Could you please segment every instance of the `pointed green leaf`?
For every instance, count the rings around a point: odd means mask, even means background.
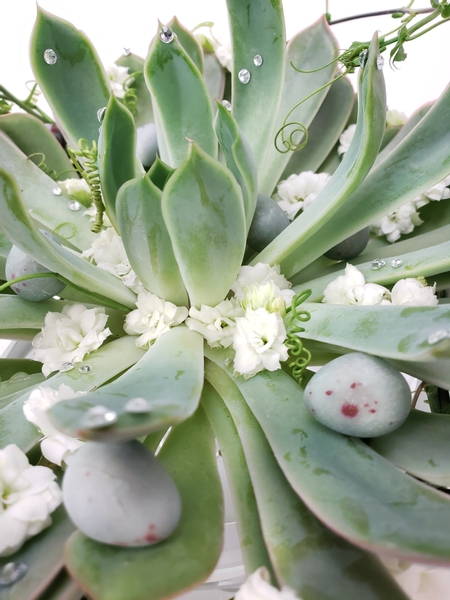
[[[89,391],[105,383],[138,361],[145,352],[135,346],[135,337],[127,336],[103,345],[97,350],[89,354],[83,363],[78,363],[74,369],[63,373],[58,373],[46,380],[44,385],[58,390],[61,384],[67,385],[76,391]],[[0,410],[0,449],[11,443],[17,444],[24,452],[28,452],[42,437],[37,428],[25,419],[22,406],[25,401],[29,396],[29,391]],[[79,368],[86,364],[90,365],[93,369],[87,373],[81,373]]]
[[[127,108],[118,101],[115,96],[111,95],[103,118],[99,142],[99,158],[98,162],[102,193],[107,213],[113,224],[117,229],[116,199],[119,188],[126,182],[143,172],[142,167],[138,168],[136,153],[136,132],[133,117]]]
[[[83,138],[90,143],[98,138],[98,128],[97,111],[108,104],[110,93],[110,87],[97,53],[86,36],[67,21],[59,18],[38,7],[37,17],[30,43],[30,60],[36,80],[51,107],[56,119],[66,138],[74,148],[78,148],[78,139]],[[43,54],[48,50],[53,50],[57,59],[54,64],[47,64]]]
[[[226,165],[235,177],[241,188],[243,196],[247,229],[249,229],[252,221],[256,205],[257,191],[257,177],[256,168],[253,155],[247,142],[242,135],[236,122],[229,111],[218,101],[215,127],[216,133],[223,153],[225,157]]]
[[[407,561],[427,561],[450,565],[450,498],[415,480],[397,469],[359,440],[339,434],[321,425],[311,416],[302,399],[303,391],[294,380],[281,370],[272,372],[264,371],[247,380],[239,376],[234,380],[264,432],[281,468],[292,487],[318,518],[333,530],[358,545],[375,552],[386,553]],[[223,353],[207,350],[208,357],[223,365]]]
[[[196,144],[192,143],[186,160],[171,177],[163,191],[162,212],[172,241],[174,253],[192,304],[199,306],[203,304],[214,306],[224,299],[236,277],[242,262],[245,248],[246,229],[242,194],[234,178],[228,170],[201,150]]]
[[[161,336],[135,365],[113,382],[94,391],[83,397],[55,405],[49,412],[59,429],[70,435],[76,435],[83,439],[106,440],[127,440],[136,438],[158,429],[180,422],[193,414],[198,406],[203,383],[203,337],[199,334],[181,326],[172,329]],[[91,429],[85,421],[87,409],[99,405],[105,406],[118,414],[118,419],[112,426],[101,429]],[[143,398],[150,404],[150,411],[141,413],[126,412],[125,405],[131,398]]]
[[[148,176],[141,176],[128,182],[121,187],[117,197],[117,216],[120,233],[132,267],[147,290],[179,306],[187,305],[188,299],[187,295],[174,254],[171,241],[162,215],[161,204],[162,192],[152,182]]]
[[[205,369],[206,377],[222,396],[233,418],[239,433],[253,484],[264,536],[279,583],[291,587],[303,598],[327,598],[328,590],[333,589],[333,600],[346,600],[368,598],[383,600],[387,598],[406,600],[406,596],[388,574],[376,557],[353,546],[322,525],[309,510],[290,486],[280,468],[261,428],[235,384],[220,367],[207,361]],[[292,461],[290,452],[284,455],[284,461]]]
[[[274,134],[274,116],[278,112],[282,93],[285,68],[285,32],[281,0],[227,0],[233,51],[232,96],[233,114],[254,155],[259,174],[263,173],[262,168],[267,150]],[[239,74],[243,68],[250,73],[250,81],[245,84],[240,81]],[[253,61],[256,55],[261,56],[263,63],[257,67]]]
[[[204,53],[204,80],[210,97],[214,99],[222,99],[224,94],[225,84],[225,71],[217,59],[215,53]]]
[[[450,442],[449,438],[450,420],[450,415],[433,414],[417,410],[412,410],[403,425],[392,433],[369,440],[370,447],[395,465],[418,478],[439,486],[448,488],[450,484]]]
[[[0,116],[0,130],[6,134],[26,156],[36,153],[42,153],[42,155],[33,156],[31,159],[35,164],[39,164],[44,158],[46,171],[53,180],[64,180],[70,177],[77,177],[73,170],[73,166],[62,146],[48,128],[38,118],[26,113],[14,113]]]
[[[163,542],[152,546],[136,548],[121,548],[98,543],[79,533],[72,536],[66,546],[65,556],[68,569],[90,596],[98,600],[167,600],[200,584],[214,568],[221,553],[223,520],[222,512],[223,508],[222,492],[216,464],[214,437],[204,414],[200,408],[191,419],[174,428],[158,457],[173,478],[180,493],[182,504],[182,513],[179,525],[171,536]]]
[[[51,271],[58,273],[70,280],[74,285],[95,293],[101,297],[105,296],[124,306],[134,307],[135,301],[135,294],[125,287],[119,279],[107,272],[98,268],[76,253],[69,250],[41,233],[30,217],[17,184],[10,174],[0,168],[0,210],[2,214],[2,227],[10,240],[23,251],[28,254]]]
[[[213,429],[219,445],[221,455],[223,459],[233,503],[235,518],[241,544],[241,549],[247,575],[251,574],[263,565],[272,573],[272,580],[275,581],[270,560],[262,534],[260,520],[254,492],[241,442],[232,417],[218,393],[209,383],[205,381],[201,402]]]
[[[147,84],[152,96],[161,159],[172,167],[176,167],[184,161],[190,140],[194,140],[206,153],[213,157],[217,156],[217,144],[212,123],[212,107],[206,87],[199,71],[175,36],[172,42],[165,44],[157,34],[151,46],[146,60],[144,73]]]
[[[329,64],[335,55],[337,43],[325,19],[322,17],[310,26],[297,34],[288,42],[285,68],[286,72],[281,95],[281,103],[277,112],[268,112],[274,127],[271,131],[271,137],[266,141],[267,151],[263,165],[258,165],[259,183],[259,192],[270,196],[293,154],[292,150],[285,152],[287,148],[282,140],[289,141],[291,134],[295,145],[303,142],[303,127],[309,128],[330,87],[317,91],[332,80],[336,70],[336,63]],[[292,67],[291,62],[298,69],[307,71],[316,70],[312,73],[300,73]],[[265,111],[264,95],[261,100],[261,109]],[[268,88],[274,85],[270,77],[267,82]],[[305,100],[298,107],[294,108],[301,100]],[[272,117],[277,114],[275,121]],[[255,121],[255,128],[259,127]],[[285,126],[283,131],[278,133]]]
[[[162,191],[164,187],[168,180],[175,171],[160,159],[158,155],[156,155],[155,161],[147,173],[150,180]]]
[[[204,62],[203,59],[203,51],[201,45],[191,31],[182,25],[179,21],[175,15],[167,25],[177,34],[178,41],[196,66],[200,73],[203,73]]]
[[[150,94],[145,81],[143,73],[144,69],[144,59],[132,53],[128,54],[123,54],[120,58],[115,61],[117,65],[128,68],[128,75],[136,74],[132,82],[130,80],[129,88],[133,90],[137,97],[137,101],[134,105],[135,114],[133,114],[134,120],[137,127],[143,126],[154,121],[153,111]]]
[[[308,141],[305,147],[292,153],[288,163],[280,178],[285,180],[292,174],[298,174],[309,170],[316,172],[334,147],[346,125],[352,109],[355,95],[351,84],[347,77],[336,81],[332,84],[311,124],[308,128]],[[321,168],[319,172],[325,172]]]
[[[281,263],[281,270],[287,277],[296,272],[293,267],[304,253],[305,242],[328,221],[334,222],[334,216],[345,203],[347,198],[361,183],[368,173],[376,158],[382,139],[385,127],[386,98],[383,74],[377,67],[377,58],[379,54],[378,38],[376,33],[370,47],[366,64],[361,70],[359,88],[358,121],[352,142],[340,165],[326,186],[319,194],[312,205],[305,211],[251,262]]]

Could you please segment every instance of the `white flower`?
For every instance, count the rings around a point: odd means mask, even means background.
[[[404,306],[434,306],[438,304],[438,300],[435,294],[436,285],[432,286],[427,286],[418,279],[412,278],[406,278],[398,281],[394,286],[391,292],[392,300],[392,304]]]
[[[174,304],[163,300],[156,295],[142,289],[138,294],[137,309],[127,314],[124,329],[128,335],[142,334],[136,341],[136,345],[141,348],[149,348],[152,342],[165,333],[172,327],[180,324],[185,320],[188,315],[188,309],[185,307],[178,307]]]
[[[405,113],[392,108],[391,110],[387,110],[386,115],[386,126],[389,127],[398,126],[402,126],[407,121],[407,117]]]
[[[334,281],[329,283],[324,291],[323,303],[353,305],[376,305],[389,303],[390,293],[386,288],[377,284],[369,283],[365,284],[365,279],[363,275],[357,268],[350,264],[347,264],[344,275],[338,276]]]
[[[84,215],[89,216],[91,222],[95,222],[97,213],[96,205],[93,202],[90,207],[83,213]],[[112,227],[112,224],[109,218],[106,213],[105,211],[103,214],[103,225],[107,228]]]
[[[85,205],[89,204],[91,201],[91,192],[89,186],[86,181],[82,178],[71,178],[66,180],[57,182],[60,188],[66,192],[69,196],[77,200]]]
[[[247,289],[251,286],[260,286],[269,282],[273,282],[276,295],[282,297],[286,304],[286,306],[290,306],[295,292],[289,289],[292,285],[280,272],[280,266],[276,264],[274,268],[265,263],[258,263],[254,266],[242,266],[239,272],[236,280],[231,287],[236,299],[245,299]]]
[[[83,251],[82,256],[86,258],[95,264],[101,269],[107,271],[122,280],[126,286],[137,292],[141,288],[141,284],[131,266],[121,238],[113,227],[111,227],[101,231],[99,235],[94,241],[89,249]]]
[[[395,558],[382,556],[380,557],[382,561],[408,596],[414,600],[448,600],[448,591],[450,587],[450,569],[431,565],[426,565],[404,562]]]
[[[301,600],[291,588],[284,586],[281,591],[270,584],[270,576],[268,571],[265,567],[261,567],[251,575],[241,587],[235,596],[235,600]]]
[[[55,427],[47,414],[48,410],[57,403],[85,395],[88,392],[76,392],[69,386],[62,383],[57,391],[49,387],[39,387],[34,389],[23,405],[23,409],[26,419],[32,423],[40,430],[44,437],[41,443],[41,450],[44,457],[51,462],[60,466],[65,461],[83,445],[82,441],[61,432]]]
[[[245,286],[245,295],[243,300],[241,300],[241,304],[245,309],[249,308],[255,310],[262,307],[263,308],[270,312],[279,312],[284,318],[286,311],[286,304],[278,287],[271,281],[258,285]]]
[[[114,63],[106,68],[106,72],[107,76],[110,81],[111,90],[117,98],[124,98],[126,89],[124,85],[129,76],[128,71],[128,67],[123,67]]]
[[[407,234],[412,232],[415,226],[422,224],[423,222],[418,215],[415,204],[412,202],[408,202],[377,221],[371,226],[372,230],[379,236],[386,235],[388,241],[392,243],[398,240],[402,234]]]
[[[340,156],[346,153],[348,150],[355,133],[356,128],[356,124],[352,124],[345,130],[344,130],[339,139],[339,144],[337,151],[338,155]]]
[[[289,176],[286,180],[280,182],[277,187],[277,196],[282,199],[277,202],[281,209],[287,214],[288,218],[292,220],[300,210],[305,210],[313,202],[329,181],[330,175],[326,173],[321,173],[317,174],[311,171],[306,171],[297,175],[293,174]]]
[[[59,369],[64,362],[74,363],[81,362],[87,354],[100,347],[104,341],[111,333],[110,329],[105,327],[108,318],[103,307],[88,308],[82,304],[65,305],[61,313],[55,312],[48,312],[45,318],[45,323],[41,332],[36,335],[32,343],[35,350],[33,359],[43,362],[42,371],[45,376]]]
[[[288,352],[284,342],[286,338],[286,330],[281,315],[276,312],[269,313],[264,307],[256,310],[247,309],[244,317],[236,317],[236,331],[233,341],[233,347],[236,352],[234,363],[235,371],[247,378],[252,376],[264,369],[272,371],[280,368],[280,362],[288,359]]]
[[[213,43],[216,56],[221,65],[229,71],[232,72],[233,68],[233,59],[232,52],[231,41],[229,40],[225,42],[219,39],[215,39]]]
[[[443,199],[447,199],[450,198],[450,190],[448,186],[450,185],[450,175],[445,178],[427,190],[422,194],[428,199],[434,201],[439,201]]]
[[[0,552],[0,556],[8,556],[18,550],[27,539],[39,533],[52,522],[50,515],[62,501],[62,494],[56,482],[54,482],[55,476],[50,468],[39,466],[30,466],[28,459],[24,453],[13,443],[0,450]]]
[[[224,300],[215,307],[211,307],[203,304],[199,310],[192,306],[189,311],[189,316],[186,320],[186,324],[189,329],[199,332],[206,340],[211,347],[228,347],[232,344],[234,335],[236,330],[235,319],[244,315],[244,310],[236,300]]]

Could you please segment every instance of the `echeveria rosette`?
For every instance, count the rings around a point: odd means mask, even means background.
[[[318,136],[325,115],[318,110],[327,96],[327,119],[334,118],[335,95],[326,96],[335,66],[317,70],[337,45],[324,19],[295,37],[286,50],[281,2],[269,0],[228,0],[232,29],[232,107],[217,132],[225,161],[218,160],[211,88],[216,98],[226,74],[213,55],[202,57],[195,35],[178,25],[172,30],[159,27],[146,60],[128,56],[129,72],[143,71],[128,83],[124,72],[111,100],[110,82],[90,42],[70,24],[41,10],[32,38],[32,60],[36,78],[72,146],[81,138],[98,143],[98,110],[108,105],[107,119],[102,122],[99,185],[105,190],[106,214],[99,235],[73,234],[73,228],[90,228],[89,220],[52,211],[54,181],[19,154],[4,151],[0,191],[4,236],[70,282],[63,296],[34,306],[12,296],[0,296],[5,325],[1,332],[32,340],[49,382],[1,401],[0,448],[4,431],[16,431],[23,451],[42,441],[42,455],[59,464],[76,451],[81,438],[120,444],[139,437],[164,465],[181,492],[181,524],[165,542],[135,553],[123,547],[108,548],[76,533],[67,543],[65,555],[70,573],[92,599],[132,594],[134,600],[174,598],[206,579],[218,561],[222,540],[221,490],[216,465],[216,431],[227,466],[248,580],[237,597],[304,598],[311,589],[332,590],[337,600],[359,597],[406,598],[379,563],[365,552],[387,550],[395,557],[450,564],[450,507],[447,499],[402,474],[361,443],[318,425],[305,411],[302,386],[290,376],[291,352],[311,346],[313,367],[353,350],[373,352],[399,369],[449,388],[448,308],[437,298],[450,273],[449,247],[430,238],[445,238],[450,132],[448,121],[449,90],[406,135],[393,140],[376,160],[386,127],[404,118],[387,112],[377,36],[373,40],[360,74],[357,123],[345,132],[351,107],[329,136]],[[374,237],[355,266],[334,264],[320,256],[349,236],[386,217],[394,224],[390,234],[405,233],[424,204],[434,209],[427,236],[412,230],[398,261],[388,239]],[[279,197],[285,192],[292,223],[257,256],[245,249],[256,191],[274,197],[278,186]],[[291,114],[309,126],[315,165],[298,170],[289,167],[292,149],[283,157],[273,156],[276,133],[293,104],[318,88],[322,90]],[[136,146],[136,124],[155,127],[161,158],[145,173]],[[60,183],[64,196],[88,205],[91,199],[83,179]],[[87,419],[101,405],[114,419],[107,423]],[[11,549],[48,522],[49,504],[42,517]],[[54,527],[39,539],[39,552],[47,556]],[[48,243],[39,231],[43,223],[58,239]],[[308,556],[320,552],[320,567],[311,570]],[[302,304],[307,288],[315,289],[314,302]],[[369,267],[379,252],[384,264],[377,270]],[[90,372],[89,361],[102,372],[101,382]],[[24,412],[45,437],[44,441],[25,419]],[[102,354],[116,358],[98,366]],[[181,565],[168,578],[168,565]],[[413,252],[427,250],[426,262]],[[53,578],[51,559],[45,582]],[[433,461],[427,444],[422,455]],[[340,136],[342,159],[335,153]],[[262,446],[267,460],[258,463]],[[134,88],[122,103],[128,85]]]

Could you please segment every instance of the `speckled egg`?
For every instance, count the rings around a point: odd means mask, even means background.
[[[62,489],[65,507],[74,524],[88,537],[107,544],[130,547],[152,545],[165,539],[173,532],[179,521],[181,513],[181,502],[178,490],[170,476],[150,451],[137,441],[118,443],[86,442],[70,460],[63,481]]]
[[[57,295],[65,288],[65,283],[54,277],[25,280],[11,286],[11,288],[16,294],[25,299],[31,301],[42,301]],[[13,279],[27,275],[38,273],[46,273],[50,271],[41,265],[17,247],[13,245],[7,257],[5,268],[5,272],[7,280]]]
[[[370,227],[366,227],[338,244],[325,253],[326,257],[333,260],[349,260],[361,254],[367,245],[370,237]]]
[[[137,143],[136,152],[144,167],[149,168],[155,160],[158,149],[158,145],[156,127],[152,122],[141,127],[137,128]]]
[[[255,251],[261,251],[289,225],[290,221],[285,212],[280,208],[276,202],[269,197],[262,194],[258,194],[256,207],[251,226],[248,235],[248,245]]]
[[[406,419],[410,411],[411,395],[409,387],[401,374],[383,359],[359,352],[355,352],[341,356],[330,362],[319,370],[311,379],[305,387],[304,400],[312,415],[325,426],[344,434],[359,437],[375,437],[389,433],[399,427]]]

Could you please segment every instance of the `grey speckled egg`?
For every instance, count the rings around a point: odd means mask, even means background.
[[[153,122],[137,128],[137,143],[136,152],[143,166],[147,168],[151,166],[155,160],[158,149],[158,145],[156,127]]]
[[[63,481],[62,489],[65,507],[74,524],[87,536],[100,542],[113,545],[134,547],[154,544],[167,538],[177,526],[181,513],[181,502],[178,490],[170,476],[150,451],[137,441],[131,441],[120,443],[86,442],[70,460]]]
[[[409,387],[401,374],[383,359],[359,352],[342,355],[322,367],[311,379],[305,387],[304,400],[312,415],[325,426],[344,434],[359,437],[375,437],[389,433],[399,427],[406,419],[410,411],[411,395]]]
[[[247,243],[255,251],[260,252],[291,223],[285,212],[280,208],[276,202],[269,197],[262,194],[258,194],[256,207],[251,226],[249,230]]]
[[[12,290],[18,295],[23,298],[30,301],[42,301],[57,295],[65,288],[65,284],[57,278],[53,277],[51,278],[41,278],[25,280],[11,286]],[[5,268],[5,273],[7,280],[13,279],[27,275],[38,273],[46,273],[50,271],[41,265],[17,247],[13,245],[7,257]]]
[[[361,254],[367,245],[370,237],[370,227],[366,227],[338,244],[325,253],[326,257],[332,260],[349,260]]]

